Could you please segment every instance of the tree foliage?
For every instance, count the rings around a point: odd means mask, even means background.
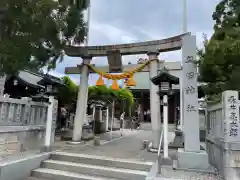
[[[239,81],[240,77],[240,0],[223,0],[216,6],[216,10],[213,14],[213,19],[215,22],[214,29],[214,33],[212,37],[208,40],[206,36],[204,36],[204,48],[198,51],[199,57],[199,64],[200,80],[207,83],[207,84],[204,88],[206,94],[211,96],[219,93],[225,90],[229,89],[236,90],[240,90],[240,85]]]
[[[133,95],[131,91],[125,88],[122,88],[118,90],[112,90],[112,88],[111,87],[103,86],[90,86],[88,89],[88,100],[99,100],[103,101],[108,104],[112,103],[113,100],[117,102],[121,102],[121,101],[125,100],[131,105],[135,104],[134,103],[134,99]]]
[[[88,89],[88,101],[90,101],[95,100],[93,101],[99,100],[105,102],[106,104],[110,104],[114,101],[117,103],[121,103],[122,101],[126,101],[131,107],[134,103],[134,98],[132,93],[129,89],[123,88],[122,88],[118,90],[114,90],[113,91],[111,87],[103,86],[89,86]],[[58,89],[58,96],[59,104],[66,105],[75,104],[77,100],[78,93],[79,87],[67,76],[66,76],[62,78],[62,79],[65,86]]]
[[[84,41],[86,29],[86,25],[83,19],[83,12],[86,8],[86,4],[87,0],[79,0],[80,4],[78,6],[69,4],[70,0],[0,0],[0,19],[1,17],[0,26],[0,73],[13,73],[20,69],[24,69],[28,67],[38,69],[44,66],[48,66],[48,68],[55,68],[56,63],[62,55],[62,51],[66,45],[73,43],[80,43]]]
[[[78,87],[68,76],[64,76],[62,79],[63,82],[65,86],[59,88],[58,91],[58,96],[59,104],[64,105],[68,105],[75,104],[77,100],[78,91]]]

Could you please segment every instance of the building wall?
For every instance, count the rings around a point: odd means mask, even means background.
[[[132,89],[150,89],[150,85],[151,81],[150,82],[149,72],[139,72],[134,75],[134,78],[136,82],[136,86],[131,88]],[[166,67],[169,71],[169,73],[179,78],[180,81],[181,79],[181,71],[182,73],[181,66],[181,62],[163,62],[165,63],[160,63],[159,68],[159,72],[162,68]],[[178,85],[177,87],[179,87]]]
[[[134,93],[134,90],[138,91],[138,93],[142,91],[140,90],[149,91],[151,80],[150,82],[149,72],[139,72],[134,75],[134,78],[136,82],[136,86],[135,87],[131,87],[131,89]],[[177,109],[180,105],[180,94],[178,91],[174,96],[174,97],[169,99],[169,116],[168,114],[169,119],[169,123],[176,123],[176,121],[180,118],[178,113],[177,115]],[[175,76],[178,77],[180,82],[181,82],[182,76],[182,70],[181,63],[180,61],[178,62],[168,62],[160,63],[159,70],[159,72],[162,68],[166,67],[169,71],[170,74]],[[201,114],[200,119],[201,130],[205,128],[205,124],[204,123],[205,121]],[[173,89],[180,89],[180,85],[179,84],[177,85],[173,85]],[[149,92],[148,95],[149,97]],[[161,114],[162,117],[162,112]],[[162,111],[162,107],[161,110]]]

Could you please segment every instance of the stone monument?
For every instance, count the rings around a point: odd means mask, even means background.
[[[198,100],[197,76],[197,72],[196,49],[196,36],[185,36],[182,40],[182,80],[183,96],[182,100],[183,108],[182,106],[183,118],[183,128],[184,144],[184,148],[178,148],[178,162],[179,168],[194,169],[208,169],[208,156],[206,152],[200,150],[199,124]]]

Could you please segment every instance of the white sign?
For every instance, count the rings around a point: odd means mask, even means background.
[[[161,87],[160,85],[161,89],[161,90],[166,91],[168,91],[170,87],[169,82],[161,82]]]

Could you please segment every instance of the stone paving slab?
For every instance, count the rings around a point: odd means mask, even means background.
[[[100,136],[101,141],[103,142],[107,142],[108,143],[101,143],[104,145],[99,146],[95,146],[93,145],[93,141],[89,141],[78,145],[69,145],[65,143],[67,142],[56,142],[54,149],[54,150],[58,150],[67,152],[76,153],[95,155],[113,157],[119,158],[132,159],[146,161],[150,161],[155,162],[157,157],[157,153],[152,153],[145,150],[143,150],[143,141],[146,140],[151,140],[151,138],[152,132],[147,130],[132,130],[124,129],[122,133],[118,131],[113,132],[113,141],[108,142],[106,141],[108,140],[111,135],[111,133],[106,133]],[[169,154],[172,158],[176,154],[176,150],[170,150]],[[173,140],[172,134],[170,131],[169,136],[169,141]],[[123,136],[120,135],[123,134]],[[147,127],[149,126],[148,124]]]
[[[106,156],[118,158],[133,159],[139,159],[139,157],[138,155],[143,151],[142,140],[147,139],[148,139],[151,134],[152,133],[138,131],[138,132],[128,136],[123,137],[115,141],[110,142],[104,145],[96,147],[91,149],[87,149],[86,151],[80,153],[92,154],[102,156]]]
[[[142,150],[143,152],[142,145],[142,140],[147,139],[151,136],[151,132],[145,131],[147,132],[139,131],[129,131],[122,136],[100,146],[93,146],[93,143],[90,142],[77,145],[68,145],[65,143],[60,146],[54,147],[55,150],[64,151],[66,152],[86,154],[94,155],[111,157],[131,159],[139,159],[138,155],[139,155]]]
[[[69,141],[60,141],[60,139],[58,138],[56,138],[53,148],[54,151],[62,151],[80,153],[88,149],[96,149],[96,146],[94,146],[94,140],[84,141],[82,141],[82,143],[75,145],[70,144],[66,143]],[[100,139],[100,144],[106,144],[110,142],[112,142],[120,138],[131,135],[132,135],[138,132],[125,129],[121,132],[122,131],[117,131],[109,132],[99,135]]]

